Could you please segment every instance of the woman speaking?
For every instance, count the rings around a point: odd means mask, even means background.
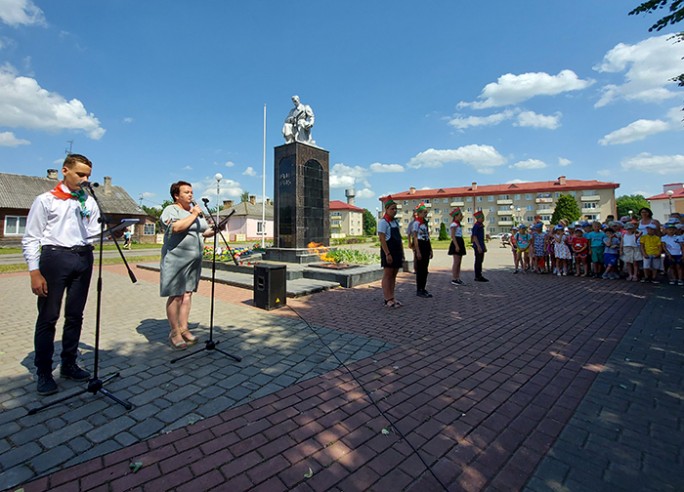
[[[191,334],[188,328],[188,322],[191,306],[192,293],[197,291],[201,272],[203,245],[203,238],[212,237],[215,233],[202,216],[200,207],[193,201],[192,184],[182,181],[171,184],[170,194],[175,202],[163,210],[160,219],[165,229],[160,268],[160,296],[169,298],[165,306],[170,327],[169,342],[174,349],[182,350],[198,342],[197,337]]]

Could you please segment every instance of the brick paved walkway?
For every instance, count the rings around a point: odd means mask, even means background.
[[[113,387],[137,404],[130,413],[98,396],[84,395],[85,405],[50,410],[31,417],[22,416],[32,398],[33,384],[28,377],[30,338],[17,348],[24,366],[8,385],[3,371],[3,405],[0,457],[2,474],[7,475],[4,456],[31,447],[14,469],[42,478],[16,474],[25,491],[44,490],[344,490],[442,490],[442,483],[450,490],[633,490],[639,476],[655,491],[682,488],[681,420],[684,310],[681,288],[583,279],[512,275],[505,269],[487,272],[492,283],[450,287],[448,271],[437,271],[430,276],[428,287],[436,296],[432,299],[415,298],[413,276],[401,273],[397,296],[407,305],[399,310],[382,309],[379,284],[288,300],[288,305],[342,351],[354,378],[330,356],[307,327],[288,307],[269,313],[250,307],[251,292],[228,287],[217,289],[217,311],[230,325],[221,330],[221,337],[236,337],[234,345],[246,359],[235,365],[215,355],[171,369],[166,363],[173,354],[163,348],[163,304],[156,296],[156,274],[140,272],[134,296],[121,294],[115,306],[126,306],[138,332],[158,331],[139,340],[109,340],[105,356],[112,368],[131,367]],[[291,377],[292,365],[282,364],[276,377],[260,383],[269,353],[261,354],[263,343],[275,336],[290,351],[276,356],[282,361],[310,350],[310,364]],[[154,424],[163,411],[192,400],[194,419]],[[205,395],[217,411],[201,414],[202,380],[215,375],[218,389]],[[40,468],[41,462],[70,448],[78,466],[64,462],[50,469]],[[69,416],[84,407],[105,418],[89,427]],[[208,300],[198,294],[192,317],[202,323]],[[26,316],[0,322],[0,335],[5,338]],[[117,446],[114,451],[84,441],[98,437]],[[130,389],[156,377],[164,380],[137,393]],[[287,376],[266,392],[258,393],[264,385]],[[146,429],[152,421],[148,435],[136,435],[130,428]],[[74,434],[55,438],[66,424]],[[137,474],[129,470],[130,462],[143,463]],[[247,378],[220,385],[240,372]],[[241,399],[230,396],[235,386],[242,388]],[[129,442],[116,441],[121,427]],[[250,324],[262,328],[255,334],[243,327]],[[31,309],[13,299],[15,310]],[[108,272],[107,283],[123,277]]]

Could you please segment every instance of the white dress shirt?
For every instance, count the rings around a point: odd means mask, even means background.
[[[100,212],[94,199],[88,195],[85,204],[86,208],[91,214],[87,217],[81,217],[81,205],[78,199],[58,199],[50,191],[37,196],[32,205],[27,218],[25,233],[22,240],[23,254],[28,266],[29,271],[37,270],[39,266],[41,246],[49,245],[67,247],[80,246],[90,244],[94,241],[88,238],[96,235],[101,231],[99,222]],[[58,184],[65,192],[69,192],[68,188],[62,183]]]

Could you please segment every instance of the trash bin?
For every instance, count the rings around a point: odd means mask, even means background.
[[[254,306],[268,310],[274,309],[286,305],[286,265],[261,264],[257,263],[254,268]]]

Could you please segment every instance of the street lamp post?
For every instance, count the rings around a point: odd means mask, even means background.
[[[674,191],[672,190],[667,190],[666,194],[668,195],[669,207],[669,215],[672,215],[672,197],[674,193]],[[670,218],[669,216],[668,219]]]
[[[222,174],[220,173],[216,173],[215,178],[215,179],[217,183],[217,200],[216,215],[216,219],[215,224],[219,224],[220,222],[219,214],[220,202],[220,182],[223,178]]]

